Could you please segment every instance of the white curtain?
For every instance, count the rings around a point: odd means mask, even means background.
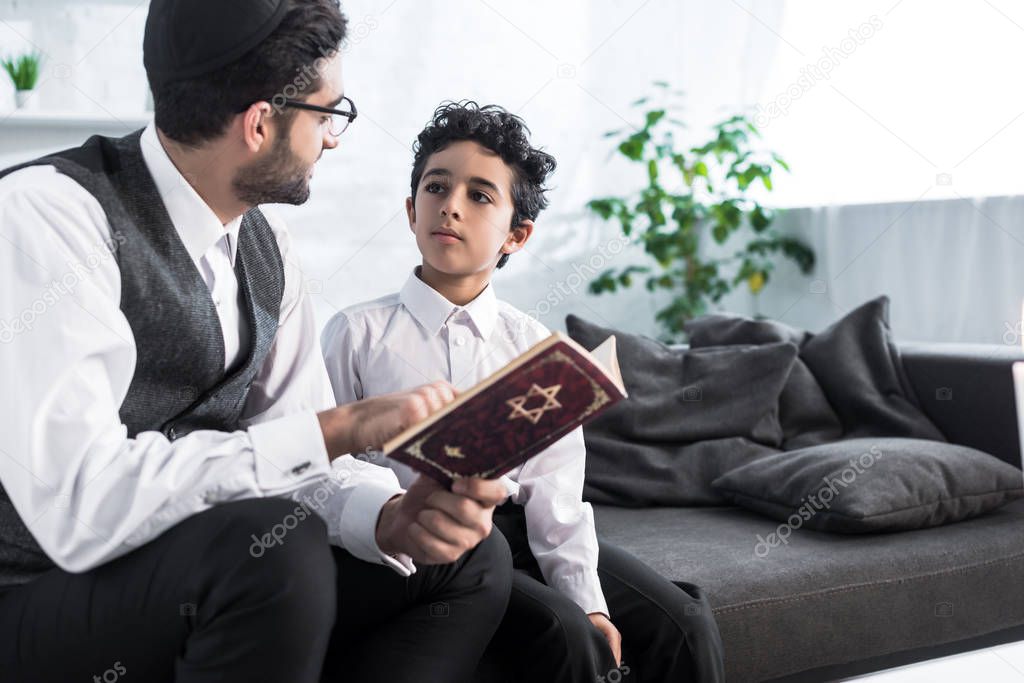
[[[890,297],[892,332],[898,340],[989,343],[1021,346],[1021,307],[1024,290],[1024,229],[1020,223],[1024,212],[1024,197],[995,197],[971,200],[934,200],[826,207],[789,210],[777,223],[783,231],[803,237],[818,253],[817,270],[809,279],[790,267],[779,268],[769,286],[756,298],[741,290],[724,307],[756,313],[816,332],[864,301],[885,293]]]

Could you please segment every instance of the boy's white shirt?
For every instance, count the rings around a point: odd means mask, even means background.
[[[339,405],[440,380],[448,381],[458,389],[465,391],[551,334],[544,325],[507,303],[497,299],[491,283],[467,306],[455,305],[412,273],[400,292],[342,310],[329,321],[322,334],[322,346],[336,401]],[[576,429],[524,464],[502,478],[514,502],[524,506],[530,548],[548,584],[571,599],[587,613],[609,613],[597,572],[598,549],[592,507],[581,500],[585,467],[585,447],[581,428]],[[385,458],[403,486],[409,486],[418,473],[403,464]]]

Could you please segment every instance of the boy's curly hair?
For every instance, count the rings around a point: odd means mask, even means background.
[[[457,141],[471,140],[499,155],[512,171],[512,189],[513,214],[510,228],[520,225],[523,220],[534,220],[548,204],[544,182],[557,166],[553,156],[531,146],[529,139],[529,130],[522,119],[497,105],[481,106],[472,101],[442,103],[434,112],[432,119],[418,136],[414,148],[414,158],[411,182],[411,197],[415,201],[418,186],[430,156]],[[500,269],[507,262],[509,255],[503,254],[496,265]]]

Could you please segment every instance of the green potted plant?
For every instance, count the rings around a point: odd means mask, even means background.
[[[811,273],[815,260],[814,251],[797,238],[782,235],[771,229],[777,213],[754,199],[751,191],[756,183],[771,192],[773,173],[790,169],[780,155],[755,148],[752,140],[761,136],[747,116],[736,115],[713,126],[711,139],[702,144],[685,147],[676,138],[686,126],[678,117],[681,91],[671,90],[668,84],[658,80],[654,94],[632,103],[642,110],[642,125],[608,132],[604,136],[616,139],[616,151],[643,170],[643,186],[633,193],[592,199],[586,206],[603,220],[617,220],[624,235],[652,257],[656,263],[607,269],[590,282],[589,291],[598,294],[632,286],[635,275],[646,275],[645,285],[649,291],[668,290],[672,297],[668,305],[655,314],[667,341],[682,341],[684,321],[706,312],[709,305],[744,283],[756,295],[767,284],[778,256],[792,260],[804,274]]]
[[[4,58],[1,63],[14,84],[15,90],[16,104],[18,108],[23,108],[28,102],[32,101],[32,94],[38,80],[41,56],[35,53],[31,53],[12,58]]]

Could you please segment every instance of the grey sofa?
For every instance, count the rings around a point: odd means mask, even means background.
[[[759,556],[754,546],[778,527],[778,521],[735,507],[619,508],[595,504],[598,535],[634,553],[670,580],[694,583],[706,589],[722,634],[729,683],[753,681],[826,681],[1024,638],[1024,499],[994,512],[952,525],[899,533],[842,535],[797,528],[787,543]],[[982,450],[1020,468],[1021,460],[1010,364],[1024,357],[1011,347],[943,344],[899,344],[906,371],[923,409],[950,441]]]

